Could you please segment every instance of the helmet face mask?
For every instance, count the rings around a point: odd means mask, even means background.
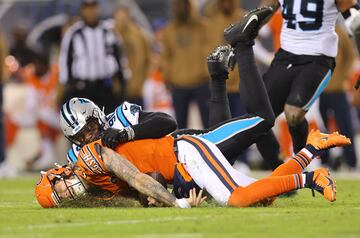
[[[67,138],[73,143],[82,146],[95,140],[99,138],[99,136],[108,126],[105,114],[96,104],[89,100],[84,98],[72,98],[67,102],[63,105],[60,111],[60,122],[61,128],[66,138]],[[96,133],[92,130],[94,127],[93,121],[96,121],[98,126],[98,130]],[[91,133],[86,132],[91,129]]]
[[[64,199],[69,200],[75,200],[85,194],[86,190],[84,185],[79,178],[75,173],[72,173],[68,176],[63,176],[58,180],[55,183],[54,187],[54,191],[62,201]],[[62,187],[62,190],[58,188]]]

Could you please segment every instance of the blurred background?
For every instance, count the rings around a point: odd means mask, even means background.
[[[225,42],[221,33],[227,25],[241,18],[246,12],[260,4],[257,0],[71,0],[0,0],[0,60],[1,68],[0,103],[2,109],[0,115],[0,178],[11,178],[30,171],[38,171],[52,166],[54,162],[66,163],[66,153],[69,146],[59,128],[59,109],[64,101],[74,95],[89,97],[108,113],[125,100],[141,105],[145,111],[165,111],[177,119],[180,128],[202,128],[207,126],[208,115],[209,79],[206,69],[206,55],[216,46]],[[355,134],[355,147],[351,150],[360,150],[358,145],[360,106],[360,92],[354,91],[353,86],[360,73],[360,61],[353,40],[348,38],[339,19],[337,31],[340,37],[337,72],[323,95],[307,115],[311,127],[331,132],[338,130],[340,126]],[[280,12],[261,30],[254,49],[261,71],[266,70],[279,46],[279,37],[282,20]],[[330,151],[322,163],[332,169],[349,172],[355,176],[359,174],[356,161],[360,151],[345,151],[337,148]],[[231,73],[227,84],[232,116],[238,116],[245,113],[238,90],[239,79],[236,71]],[[266,169],[256,148],[250,148],[234,163],[237,168],[247,172],[251,169]],[[283,160],[292,155],[291,139],[284,116],[279,116],[274,130],[280,141]],[[338,107],[350,110],[350,119],[339,116],[328,98],[334,94],[346,94],[347,101]],[[94,35],[77,32],[84,27],[96,28]],[[317,160],[312,166],[319,166],[321,162]],[[101,54],[107,54],[102,59]]]

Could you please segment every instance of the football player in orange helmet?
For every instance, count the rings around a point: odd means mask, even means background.
[[[121,175],[117,174],[117,175],[122,181],[116,179],[115,177],[104,174],[102,174],[100,179],[100,185],[104,184],[105,190],[112,192],[115,195],[120,193],[124,190],[128,189],[126,182],[140,192],[160,202],[162,205],[171,206],[182,208],[188,208],[199,205],[207,198],[202,196],[202,190],[197,194],[196,190],[192,189],[189,194],[189,198],[176,199],[165,187],[148,175],[140,172],[136,167],[126,160],[113,152],[109,152],[109,159],[114,159],[119,162],[118,167],[123,169]],[[86,194],[88,194],[88,188],[94,188],[94,186],[100,190],[103,188],[97,187],[95,183],[99,182],[91,179],[86,179],[86,175],[84,170],[77,166],[71,167],[66,165],[62,166],[56,165],[56,168],[43,172],[42,170],[40,178],[35,187],[35,195],[39,204],[44,208],[50,208],[57,207],[63,200],[74,200],[80,198]],[[104,151],[112,151],[107,148],[103,148]],[[110,188],[105,186],[110,184]]]
[[[63,166],[56,165],[56,168],[45,171],[47,172],[42,171],[40,178],[36,185],[35,191],[35,195],[40,205],[45,208],[55,207],[59,204],[62,198],[66,198],[75,199],[85,194],[86,190],[86,183],[84,183],[80,177],[76,175],[71,167],[65,165]],[[59,183],[60,180],[63,183]]]

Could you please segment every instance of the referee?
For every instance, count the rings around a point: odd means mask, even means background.
[[[80,11],[81,17],[81,21],[77,22],[67,30],[61,43],[60,58],[60,99],[62,103],[73,97],[84,97],[92,100],[101,107],[105,107],[105,112],[110,112],[115,109],[116,105],[120,104],[125,95],[126,87],[126,79],[130,76],[130,72],[127,68],[127,60],[123,57],[123,53],[117,38],[112,29],[112,26],[105,21],[100,20],[100,6],[96,0],[83,0]]]

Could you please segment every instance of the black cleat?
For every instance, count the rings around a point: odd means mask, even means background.
[[[209,73],[212,77],[221,76],[226,77],[225,80],[227,77],[229,69],[233,69],[236,62],[235,61],[233,49],[230,45],[221,45],[217,47],[208,55],[207,60],[208,69]]]
[[[263,7],[261,8],[255,9],[246,14],[240,22],[234,23],[227,27],[224,31],[224,36],[226,40],[231,46],[235,47],[238,42],[241,42],[247,44],[253,45],[253,41],[256,37],[260,28],[263,24],[264,20],[266,20],[273,12],[273,7]]]

